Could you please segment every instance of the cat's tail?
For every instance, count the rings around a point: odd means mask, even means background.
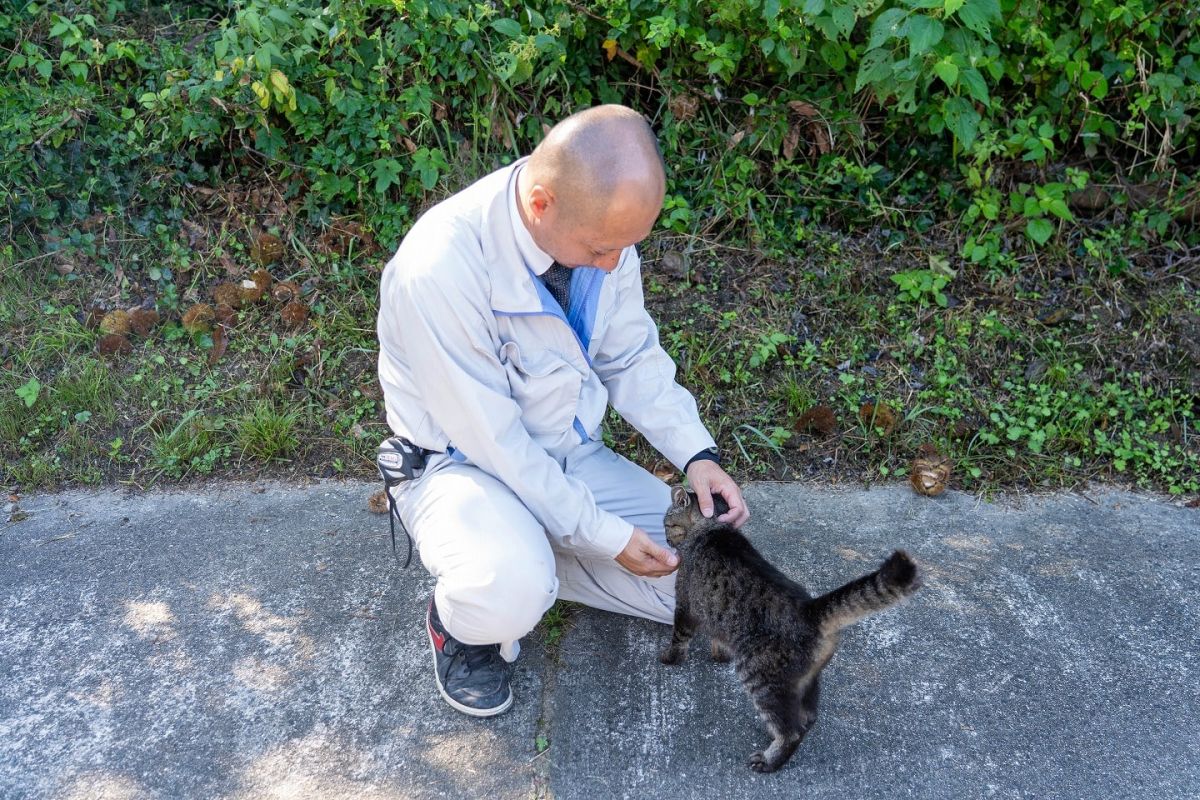
[[[879,570],[857,579],[813,600],[809,608],[822,632],[835,632],[871,614],[885,609],[900,602],[921,588],[916,563],[904,551],[896,550],[884,563]]]

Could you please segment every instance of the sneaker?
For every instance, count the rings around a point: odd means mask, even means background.
[[[441,624],[436,607],[431,599],[427,615],[427,629],[434,661],[436,683],[440,693],[447,703],[460,712],[473,716],[486,717],[499,714],[509,709],[513,702],[509,666],[500,655],[498,644],[484,645],[466,645],[453,638]]]

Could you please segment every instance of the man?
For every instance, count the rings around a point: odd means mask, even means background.
[[[658,343],[656,328],[644,309],[637,243],[649,235],[662,205],[666,183],[657,143],[645,120],[631,109],[610,104],[577,113],[553,128],[531,156],[493,173],[431,209],[414,224],[383,273],[378,324],[379,370],[390,427],[397,436],[381,447],[381,456],[398,447],[425,460],[419,475],[390,490],[398,512],[437,584],[426,618],[439,692],[453,708],[476,717],[501,713],[512,705],[508,665],[518,656],[520,638],[530,632],[557,597],[668,623],[673,620],[675,554],[665,546],[662,517],[671,500],[667,485],[602,445],[599,429],[610,404],[686,475],[708,516],[714,491],[730,502],[726,518],[741,524],[749,517],[740,490],[720,466],[713,439],[699,420],[694,399],[674,381],[675,367]]]

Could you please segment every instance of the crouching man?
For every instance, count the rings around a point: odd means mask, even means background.
[[[496,715],[511,707],[510,669],[524,637],[558,598],[667,623],[673,619],[676,557],[665,543],[662,518],[671,498],[667,485],[603,445],[599,430],[610,405],[686,476],[708,515],[714,491],[729,502],[728,519],[742,525],[749,516],[739,488],[720,466],[714,441],[700,420],[694,398],[674,381],[675,366],[658,342],[657,329],[644,308],[639,258],[634,245],[649,234],[664,202],[665,176],[657,142],[643,117],[626,107],[610,105],[581,111],[557,124],[530,156],[497,171],[429,210],[414,225],[383,272],[378,322],[379,372],[392,437],[381,448],[381,463],[405,463],[407,478],[389,488],[394,507],[437,585],[426,616],[438,690],[451,707],[474,716]]]

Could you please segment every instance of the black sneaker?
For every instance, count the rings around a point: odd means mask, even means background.
[[[513,703],[509,666],[500,655],[498,644],[484,645],[466,645],[454,639],[441,624],[436,607],[431,599],[427,616],[427,630],[433,655],[437,688],[447,703],[460,712],[477,717],[486,717],[499,714],[509,709]]]

